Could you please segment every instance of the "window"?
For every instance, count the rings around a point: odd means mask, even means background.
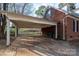
[[[77,27],[76,25],[77,31],[78,33],[78,26],[79,28],[78,24],[79,22],[77,20]]]
[[[73,32],[75,32],[75,20],[73,20]]]
[[[79,28],[78,24],[79,22],[77,20],[73,20],[73,32],[78,32],[78,26]]]

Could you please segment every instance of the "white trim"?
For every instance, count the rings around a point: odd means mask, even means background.
[[[6,38],[6,44],[7,46],[10,45],[10,20],[7,19],[6,22],[7,20],[7,38],[6,36],[7,40]]]

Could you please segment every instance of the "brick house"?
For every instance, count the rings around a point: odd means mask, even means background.
[[[75,40],[79,39],[79,24],[78,17],[73,16],[69,14],[66,12],[64,12],[58,9],[53,8],[49,8],[46,12],[44,18],[51,21],[52,23],[53,21],[57,22],[57,38],[55,38],[55,26],[48,27],[46,28],[42,28],[42,32],[44,36],[52,37],[52,38],[66,40]]]

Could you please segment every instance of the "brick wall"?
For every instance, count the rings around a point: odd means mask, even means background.
[[[72,18],[68,17],[66,19],[66,30],[65,28],[66,32],[66,39],[69,40],[78,40],[79,38],[79,32],[73,32],[73,22]],[[78,23],[78,25],[79,25],[79,24]],[[79,27],[78,26],[78,28],[79,28]]]
[[[62,39],[63,37],[63,18],[65,17],[65,13],[62,12],[55,9],[53,9],[54,11],[54,16],[52,16],[52,20],[58,23],[57,26],[58,24],[58,39]]]

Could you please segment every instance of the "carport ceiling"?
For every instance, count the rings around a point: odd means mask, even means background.
[[[40,18],[29,16],[24,15],[20,14],[18,14],[10,12],[1,12],[4,14],[8,17],[9,21],[10,20],[16,25],[21,28],[27,28],[25,27],[30,28],[42,28],[47,27],[58,24],[56,22],[52,22],[42,18]]]
[[[20,28],[40,28],[49,27],[53,25],[43,24],[35,23],[31,22],[19,21],[15,20],[11,20],[14,24]]]

